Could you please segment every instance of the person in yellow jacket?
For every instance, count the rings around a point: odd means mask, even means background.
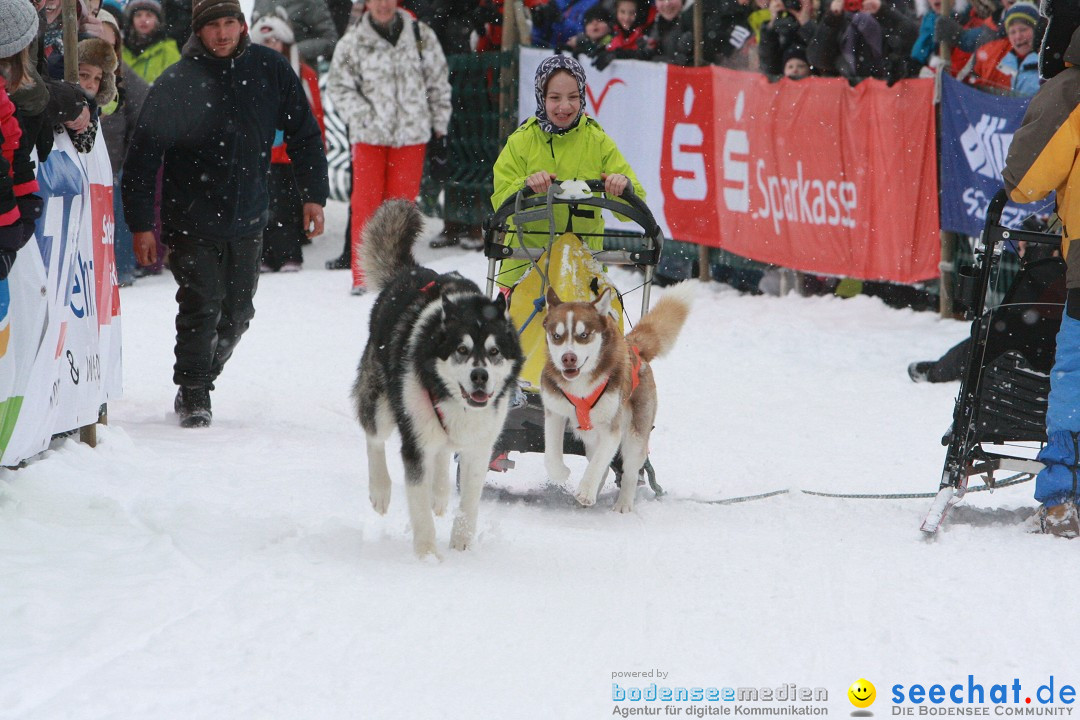
[[[1065,68],[1045,83],[1031,100],[1021,126],[1014,135],[1003,172],[1005,186],[1012,200],[1021,203],[1035,202],[1056,190],[1057,212],[1062,221],[1062,252],[1067,264],[1066,283],[1068,290],[1066,308],[1058,334],[1046,420],[1048,442],[1038,456],[1045,467],[1036,478],[1035,498],[1042,503],[1039,516],[1041,531],[1063,537],[1076,537],[1080,532],[1077,508],[1080,478],[1080,317],[1080,260],[1073,252],[1072,241],[1080,235],[1080,169],[1074,162],[1080,149],[1080,28],[1076,28],[1064,53]]]
[[[157,0],[133,0],[124,7],[125,29],[123,56],[124,62],[149,85],[153,84],[160,75],[169,67],[180,60],[181,56],[175,40],[167,36],[161,6]]]
[[[554,55],[541,62],[536,71],[534,87],[537,104],[536,113],[511,134],[494,165],[494,191],[491,200],[497,210],[506,199],[526,187],[537,193],[545,193],[553,181],[604,179],[606,195],[616,199],[630,183],[639,198],[644,199],[645,191],[611,137],[606,134],[597,121],[584,113],[586,105],[584,69],[570,56]],[[583,208],[570,219],[568,205],[560,205],[555,208],[556,234],[572,229],[594,250],[601,251],[604,220],[598,208]],[[525,247],[546,247],[549,228],[544,220],[522,225],[522,239],[513,231],[507,236],[515,247],[523,239]],[[505,261],[496,280],[503,286],[512,287],[529,266],[528,261]]]

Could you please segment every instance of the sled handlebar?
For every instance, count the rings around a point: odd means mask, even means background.
[[[527,187],[506,199],[498,209],[490,220],[492,226],[502,225],[512,216],[527,210],[551,204],[569,204],[605,208],[624,216],[642,228],[647,236],[660,238],[662,243],[662,234],[649,208],[634,191],[630,182],[619,197],[623,202],[618,202],[600,194],[604,193],[604,180],[595,179],[585,181],[593,196],[564,198],[555,193],[561,192],[562,186],[557,180],[547,194],[537,194]]]
[[[1009,201],[1009,197],[1005,189],[1000,189],[991,200],[987,210],[984,242],[988,247],[994,243],[1001,243],[1006,241],[1017,242],[1024,242],[1047,245],[1060,245],[1062,237],[1055,233],[1045,233],[1021,229],[1011,229],[1000,224],[1002,214]]]

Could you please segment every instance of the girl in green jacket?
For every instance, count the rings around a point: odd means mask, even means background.
[[[645,193],[629,165],[612,140],[594,119],[585,114],[585,73],[580,64],[570,56],[555,55],[542,61],[535,74],[536,113],[510,135],[494,166],[494,193],[491,201],[496,210],[507,199],[526,186],[536,193],[544,194],[554,181],[604,179],[606,195],[616,199],[630,183],[638,197],[644,199]],[[572,230],[583,237],[590,249],[602,251],[603,218],[598,208],[587,208],[573,217]],[[523,240],[525,247],[546,247],[548,233],[547,222],[539,221],[524,225],[522,239],[513,230],[507,235],[512,246]],[[503,286],[512,287],[529,266],[528,261],[505,261],[497,280]],[[570,223],[568,205],[557,205],[555,209],[556,233],[564,232]]]
[[[170,66],[180,60],[181,56],[175,40],[166,35],[161,6],[157,0],[130,0],[124,10],[126,32],[124,38],[123,61],[149,85],[153,84],[160,75]]]

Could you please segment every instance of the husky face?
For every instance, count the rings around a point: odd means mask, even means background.
[[[442,323],[437,332],[440,336],[435,361],[435,371],[452,396],[459,396],[469,408],[484,408],[495,397],[504,392],[515,376],[520,360],[520,348],[508,316],[504,298],[500,296],[494,300],[473,294],[442,296]]]
[[[604,345],[607,322],[605,318],[610,310],[610,298],[606,292],[593,303],[559,303],[553,292],[548,297],[549,311],[544,324],[549,357],[557,370],[568,380],[572,380],[584,373],[591,374],[596,371]]]

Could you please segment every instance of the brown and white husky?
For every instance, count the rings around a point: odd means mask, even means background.
[[[541,377],[541,393],[545,417],[545,465],[550,481],[564,485],[571,473],[563,461],[563,436],[567,421],[584,444],[588,463],[575,497],[584,507],[593,505],[605,474],[617,450],[622,454],[623,481],[614,509],[622,514],[633,510],[638,475],[647,457],[649,439],[657,409],[657,391],[649,362],[670,351],[689,313],[694,292],[693,281],[687,281],[668,289],[656,305],[625,338],[610,313],[612,296],[608,290],[593,302],[562,302],[550,287],[547,293],[547,315],[544,322],[549,356]]]

